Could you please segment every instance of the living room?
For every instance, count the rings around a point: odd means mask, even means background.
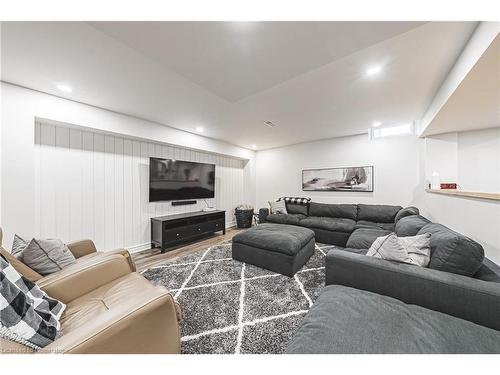
[[[500,354],[500,23],[485,16],[469,20],[463,15],[446,19],[429,15],[421,21],[398,15],[370,20],[303,18],[259,20],[264,16],[171,20],[95,17],[45,18],[1,18],[0,234],[2,287],[0,352],[14,358],[21,354],[216,354],[219,359],[231,354],[283,354],[289,359],[301,354]]]

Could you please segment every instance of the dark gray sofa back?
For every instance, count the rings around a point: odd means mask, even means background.
[[[473,276],[480,268],[484,259],[484,250],[480,244],[465,236],[452,230],[441,224],[435,223],[429,223],[422,228],[417,234],[431,233],[431,238],[430,242],[431,250],[431,259],[429,265],[430,268],[467,276]]]
[[[354,220],[357,220],[357,206],[354,204],[325,204],[321,203],[311,202],[309,208],[309,216],[323,217],[346,218]]]
[[[395,223],[395,218],[398,213],[402,208],[401,206],[383,205],[376,205],[358,204],[357,221],[368,221],[380,223]]]
[[[290,214],[301,214],[307,216],[308,214],[308,208],[309,204],[307,204],[301,205],[303,204],[286,203],[287,213]]]
[[[430,221],[424,217],[419,215],[414,215],[405,217],[396,222],[395,228],[395,232],[398,237],[403,237],[414,236],[426,225],[430,223]]]

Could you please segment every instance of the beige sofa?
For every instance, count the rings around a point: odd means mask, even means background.
[[[108,252],[97,252],[94,243],[88,239],[68,244],[69,249],[77,259],[75,263],[53,274],[43,277],[14,257],[2,247],[2,232],[0,227],[0,252],[22,275],[35,282],[51,297],[58,299],[67,305],[61,319],[61,328],[62,336],[40,352],[49,353],[88,353],[101,354],[124,353],[180,353],[180,339],[178,323],[180,311],[172,296],[167,289],[153,285],[135,271],[135,266],[127,250],[121,249]],[[21,344],[0,338],[0,353],[32,353],[32,349]]]

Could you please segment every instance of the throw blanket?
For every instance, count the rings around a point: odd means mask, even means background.
[[[285,200],[285,203],[295,204],[306,205],[311,201],[311,198],[307,197],[279,197],[277,201]]]
[[[60,327],[59,319],[63,312],[66,306],[59,301],[51,298],[34,283],[21,276],[3,256],[0,256],[0,318],[1,323],[0,328],[0,334],[6,338],[29,346],[35,349],[39,349],[51,343],[57,338]]]

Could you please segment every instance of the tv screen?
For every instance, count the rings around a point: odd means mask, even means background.
[[[150,171],[149,202],[161,201],[191,199],[199,199],[214,198],[215,182],[215,164],[210,164],[200,163],[168,159],[150,158]]]

